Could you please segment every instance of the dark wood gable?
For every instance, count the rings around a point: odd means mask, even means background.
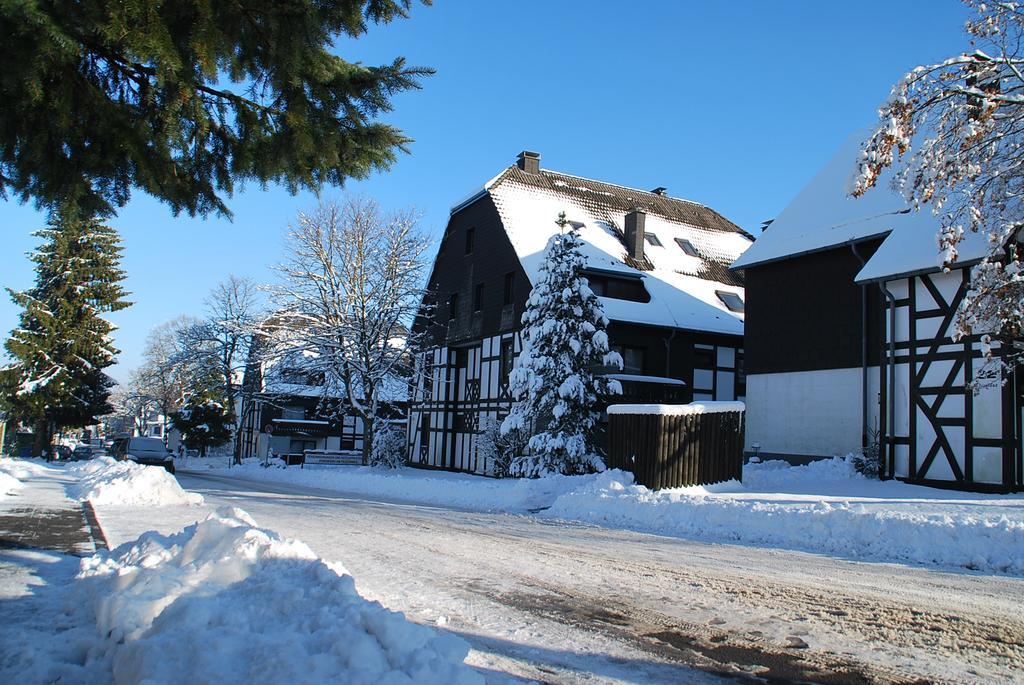
[[[848,244],[836,248],[750,267],[744,270],[746,293],[744,335],[747,352],[747,373],[758,374],[859,367],[862,362],[862,288],[853,281],[863,264]],[[868,330],[868,365],[878,365],[884,330],[884,303],[879,288],[867,286]],[[857,244],[857,250],[865,261],[877,250],[882,240],[873,239]]]
[[[453,346],[489,335],[518,328],[531,285],[509,239],[490,195],[484,194],[470,204],[459,209],[450,218],[435,261],[428,287],[428,304],[432,306],[434,322],[431,326],[422,312],[414,327],[416,331],[428,330],[427,344],[431,346]]]

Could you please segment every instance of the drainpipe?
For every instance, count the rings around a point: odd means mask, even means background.
[[[890,366],[888,373],[887,413],[888,413],[887,431],[894,435],[895,431],[895,346],[896,310],[896,298],[889,290],[884,281],[879,281],[880,289],[888,301],[889,305],[889,329],[888,342]],[[884,479],[890,479],[894,477],[895,461],[895,450],[891,449],[891,459],[887,459],[888,463],[889,473],[881,477]],[[885,443],[885,430],[880,436],[881,443],[880,450]]]
[[[671,377],[670,357],[671,353],[671,344],[677,334],[677,329],[673,328],[670,335],[663,339],[666,351],[665,375],[666,379]]]
[[[862,449],[867,449],[869,430],[868,426],[869,402],[868,394],[867,337],[867,303],[866,284],[861,284],[861,355],[862,377]],[[859,260],[862,269],[866,262],[858,250],[856,243],[852,241],[849,244],[854,255]]]

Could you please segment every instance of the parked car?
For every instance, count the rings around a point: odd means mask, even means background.
[[[92,447],[86,444],[80,444],[74,448],[71,458],[74,461],[82,461],[89,460],[97,456],[98,456]]]
[[[161,440],[157,438],[146,437],[116,438],[110,447],[110,453],[113,458],[120,460],[129,460],[144,465],[162,466],[171,474],[175,473],[174,457]]]
[[[58,444],[53,446],[50,453],[50,461],[70,461],[73,454],[71,448],[65,445]]]

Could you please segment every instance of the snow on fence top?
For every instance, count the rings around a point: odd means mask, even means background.
[[[614,380],[646,383],[653,383],[667,385],[671,385],[686,386],[685,382],[679,379],[664,377],[622,373],[610,373],[605,376]]]
[[[745,403],[736,401],[712,401],[710,402],[699,402],[681,405],[655,404],[621,404],[609,406],[606,412],[610,415],[659,415],[680,416],[716,413],[739,412],[745,411]]]

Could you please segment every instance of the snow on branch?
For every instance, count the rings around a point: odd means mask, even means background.
[[[875,186],[885,168],[894,167],[893,183],[915,210],[931,209],[940,225],[936,239],[947,269],[959,258],[958,246],[970,231],[985,235],[990,252],[972,271],[970,290],[959,309],[954,331],[957,339],[978,336],[987,347],[987,365],[980,375],[983,379],[1001,379],[1007,364],[1017,364],[1019,353],[999,356],[1009,348],[1005,343],[1021,337],[1024,320],[1024,289],[1021,276],[1020,247],[1024,216],[1024,58],[1020,49],[1024,35],[1024,13],[1018,3],[965,1],[975,12],[964,28],[977,48],[940,62],[915,68],[893,87],[889,100],[879,110],[879,123],[863,148],[849,192],[858,197]]]

